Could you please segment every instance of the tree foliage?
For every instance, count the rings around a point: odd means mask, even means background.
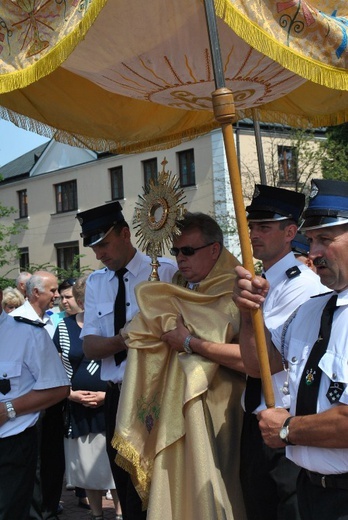
[[[88,274],[92,272],[91,268],[87,266],[80,267],[80,259],[86,255],[74,255],[73,261],[71,265],[68,269],[65,269],[49,263],[41,264],[31,264],[27,267],[27,271],[31,273],[38,271],[48,271],[54,274],[57,278],[60,284],[64,280],[71,278],[76,279],[84,275]]]
[[[327,138],[326,142],[321,145],[325,153],[322,160],[322,171],[324,179],[333,179],[343,181],[348,181],[348,123],[328,128],[326,134]]]
[[[265,165],[268,183],[269,185],[292,189],[298,192],[308,193],[311,179],[321,176],[321,164],[325,154],[325,150],[321,144],[324,141],[318,141],[315,130],[311,129],[289,129],[285,127],[281,132],[275,131],[269,159]],[[296,171],[292,179],[287,182],[281,179],[278,158],[278,145],[282,143],[290,147],[293,152],[293,165]],[[283,139],[279,140],[279,135],[283,134]]]
[[[12,243],[12,237],[21,233],[27,227],[21,223],[15,222],[7,223],[9,222],[8,218],[16,212],[15,208],[11,207],[6,207],[0,201],[0,267],[2,267],[13,262],[13,260],[19,257],[19,250],[17,245]],[[7,222],[4,222],[5,218]]]

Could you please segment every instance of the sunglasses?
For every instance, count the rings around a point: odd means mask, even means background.
[[[215,243],[216,242],[212,242],[205,245],[198,247],[195,248],[190,246],[184,246],[180,248],[176,247],[173,247],[169,250],[171,255],[175,256],[176,257],[178,256],[180,251],[184,256],[190,256],[194,255],[196,251],[200,250],[209,246]]]

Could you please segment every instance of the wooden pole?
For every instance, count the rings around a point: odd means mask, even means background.
[[[214,7],[213,0],[204,0],[208,32],[212,57],[216,90],[212,94],[215,119],[219,122],[222,130],[230,179],[231,186],[244,267],[255,275],[244,202],[242,192],[242,188],[232,126],[235,114],[233,95],[231,91],[225,87],[225,83]],[[258,357],[263,390],[267,407],[274,407],[275,403],[269,362],[264,330],[262,310],[251,311],[256,340]]]

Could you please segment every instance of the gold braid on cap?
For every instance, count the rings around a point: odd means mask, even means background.
[[[148,186],[143,188],[144,192],[136,203],[135,214],[133,221],[134,228],[137,229],[135,236],[137,239],[138,246],[145,250],[147,255],[151,257],[152,272],[149,278],[150,281],[159,280],[158,273],[158,268],[159,264],[157,258],[163,255],[164,246],[171,247],[171,243],[173,235],[180,235],[180,230],[177,225],[177,221],[183,219],[185,211],[184,203],[181,203],[184,198],[184,191],[180,188],[177,176],[172,176],[172,172],[165,171],[165,167],[167,163],[166,158],[162,161],[163,169],[158,174],[157,180],[150,179]]]

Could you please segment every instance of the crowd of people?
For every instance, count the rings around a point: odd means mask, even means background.
[[[348,270],[346,256],[348,241],[348,183],[314,179],[307,206],[304,195],[285,189],[256,184],[252,201],[246,208],[253,257],[263,265],[259,276],[247,271],[225,247],[222,229],[212,217],[203,213],[186,213],[177,223],[181,233],[174,236],[170,252],[176,261],[161,256],[158,282],[149,282],[151,259],[135,248],[119,201],[78,213],[84,247],[91,247],[103,267],[87,276],[59,281],[51,272],[20,273],[15,287],[1,291],[0,343],[0,520],[58,519],[63,477],[94,520],[103,519],[102,498],[107,491],[112,496],[117,520],[348,520],[348,442],[346,433],[348,421],[348,369],[347,340]],[[275,402],[273,409],[265,405],[252,316],[257,308],[262,310]]]

